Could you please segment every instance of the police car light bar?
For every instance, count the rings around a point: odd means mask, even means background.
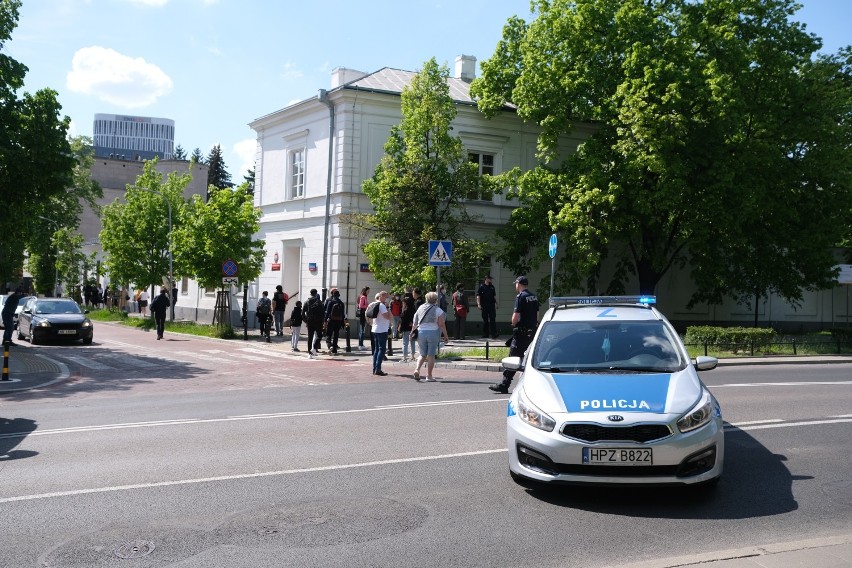
[[[549,299],[549,306],[580,305],[601,305],[624,304],[639,304],[649,306],[656,303],[656,297],[652,295],[643,295],[639,296],[587,296],[565,297],[554,297]]]

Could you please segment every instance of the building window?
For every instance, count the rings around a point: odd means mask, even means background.
[[[290,173],[289,178],[289,197],[292,199],[304,197],[305,181],[305,148],[293,150],[289,153],[289,169]]]
[[[494,154],[475,152],[468,152],[468,161],[477,165],[481,176],[486,175],[491,176],[495,174],[495,158]],[[491,201],[490,196],[483,195],[479,192],[476,191],[468,194],[467,198],[471,200]]]

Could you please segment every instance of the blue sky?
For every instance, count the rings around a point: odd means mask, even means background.
[[[432,56],[452,69],[458,54],[474,55],[480,61],[492,55],[506,20],[513,15],[529,19],[528,0],[359,0],[294,1],[290,0],[24,0],[17,27],[3,51],[29,67],[24,91],[33,92],[46,86],[58,91],[63,114],[72,118],[72,134],[91,135],[95,113],[126,114],[167,118],[176,121],[176,140],[189,154],[196,146],[206,156],[214,145],[220,144],[233,181],[239,183],[255,158],[254,133],[247,125],[250,121],[317,94],[319,88],[329,88],[331,70],[339,66],[369,72],[385,67],[416,70]],[[802,9],[795,18],[824,40],[824,51],[835,52],[842,46],[852,44],[852,0],[801,0]]]

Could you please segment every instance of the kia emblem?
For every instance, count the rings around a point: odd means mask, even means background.
[[[609,415],[607,419],[613,422],[620,422],[624,420],[624,417],[620,415]]]

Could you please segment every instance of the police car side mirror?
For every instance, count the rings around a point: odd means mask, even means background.
[[[714,357],[706,356],[698,356],[694,361],[694,365],[697,371],[702,371],[711,370],[717,367],[718,363],[718,359]]]
[[[522,357],[512,356],[510,357],[506,357],[501,360],[501,364],[504,369],[509,370],[523,370],[522,361]]]

